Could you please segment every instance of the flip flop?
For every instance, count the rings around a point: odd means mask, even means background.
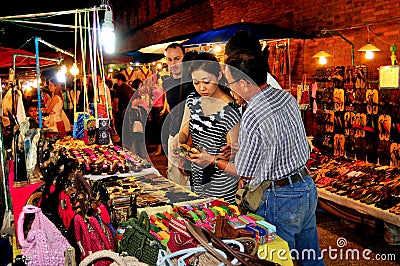
[[[383,125],[385,128],[385,136],[384,136],[386,141],[389,141],[390,137],[391,125],[391,116],[385,114],[384,117],[384,125]]]
[[[353,125],[353,128],[355,128],[355,135],[354,133],[355,138],[357,138],[361,137],[361,134],[360,129],[362,129],[360,123],[360,113],[356,113],[358,114],[355,114],[355,121]]]
[[[339,157],[340,155],[340,143],[341,139],[339,134],[335,134],[334,137],[334,156],[335,156]]]
[[[381,140],[385,140],[385,134],[384,119],[384,115],[379,115],[378,122],[379,139]]]
[[[345,96],[344,89],[339,89],[339,95],[340,101],[339,103],[340,111],[344,111],[344,104]]]
[[[333,95],[334,107],[335,111],[340,111],[340,89],[335,88],[334,91]]]
[[[340,134],[339,136],[340,142],[340,149],[339,153],[341,157],[344,157],[345,155],[345,136],[344,134]]]
[[[363,114],[360,114],[360,124],[362,128],[360,131],[360,135],[361,137],[365,137],[365,131],[364,129],[366,125],[367,119],[367,117],[365,113],[361,113]]]
[[[368,114],[372,114],[373,112],[372,103],[373,105],[373,93],[371,89],[367,89],[366,92],[366,98],[367,108],[367,112]]]
[[[373,114],[377,114],[378,113],[379,97],[379,93],[377,89],[373,89],[372,91],[373,95],[373,106],[372,104],[373,110]]]
[[[396,154],[397,152],[398,154],[398,148],[399,148],[397,143],[392,143],[390,146],[390,166],[398,166],[398,160]]]

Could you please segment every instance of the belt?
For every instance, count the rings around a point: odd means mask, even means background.
[[[303,169],[296,173],[290,176],[274,181],[273,181],[275,189],[276,188],[277,188],[290,185],[290,181],[291,179],[292,184],[297,182],[301,180],[307,175],[309,174],[307,169],[305,166]],[[290,180],[289,179],[290,177]],[[271,185],[270,186],[271,188]]]

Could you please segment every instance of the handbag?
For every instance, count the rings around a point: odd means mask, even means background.
[[[76,112],[75,115],[74,119],[73,132],[73,138],[79,139],[83,139],[84,137],[84,127],[85,129],[84,121],[88,119],[89,118],[89,114],[85,112]]]
[[[165,249],[160,242],[155,236],[150,233],[150,221],[148,216],[146,212],[142,211],[139,216],[139,219],[130,218],[128,226],[125,229],[125,231],[120,243],[120,253],[135,257],[140,261],[146,263],[150,265],[155,265],[158,258],[158,254],[160,249]]]
[[[97,122],[96,129],[96,143],[100,145],[108,145],[110,141],[110,134],[109,130],[110,126],[110,122],[108,118],[99,118],[95,121]]]
[[[240,250],[233,249],[232,247],[228,245],[216,235],[206,228],[201,228],[197,227],[189,221],[187,221],[187,227],[190,232],[194,235],[197,240],[201,240],[203,243],[209,239],[213,245],[215,247],[221,250],[229,256],[227,257],[231,256],[237,259],[241,265],[248,266],[276,266],[280,264],[274,262],[263,259],[261,259],[256,255],[248,254]],[[231,263],[226,265],[232,265]],[[201,245],[205,246],[204,244]]]
[[[134,120],[133,127],[133,132],[136,133],[142,133],[144,132],[143,127],[143,125],[141,121],[137,120],[135,122]]]
[[[110,259],[114,261],[112,265],[125,266],[148,266],[148,264],[140,262],[139,262],[137,258],[129,256],[122,256],[119,254],[115,252],[108,250],[103,250],[92,253],[82,261],[80,262],[79,266],[88,266],[92,263],[100,259],[104,259],[105,258]]]
[[[91,117],[84,121],[84,140],[86,145],[91,145],[96,143],[96,119],[93,117]]]
[[[196,247],[184,249],[169,253],[163,250],[159,250],[159,257],[156,266],[179,265],[207,266],[208,266],[221,264],[221,260],[209,252],[208,253],[208,248],[201,246]],[[235,245],[240,251],[244,252],[245,249],[243,244],[236,240],[223,240],[225,244]],[[204,244],[209,246],[217,252],[221,256],[223,260],[227,260],[227,255],[221,250],[211,247],[209,243]],[[228,263],[235,264],[238,262],[237,258]]]
[[[67,240],[56,227],[42,212],[40,208],[30,205],[25,205],[18,219],[18,233],[17,235],[18,241],[22,248],[22,253],[28,266],[32,265],[57,265],[64,266],[64,253],[70,245]],[[30,228],[26,228],[29,223],[29,220],[33,220]],[[24,229],[28,231],[26,235],[25,234]]]
[[[268,188],[271,184],[272,181],[266,180],[259,185],[259,186],[252,190],[250,188],[249,184],[247,184],[242,188],[237,190],[235,198],[236,203],[238,206],[242,214],[245,214],[250,211],[251,212],[256,212],[258,208],[262,201],[263,195],[264,190]]]
[[[199,242],[195,240],[191,234],[186,230],[186,224],[184,219],[175,217],[172,217],[170,221],[169,222],[170,233],[170,237],[167,243],[167,247],[171,252],[175,252],[184,249],[193,248],[198,246]]]

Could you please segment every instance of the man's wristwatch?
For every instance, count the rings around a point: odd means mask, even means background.
[[[214,161],[214,167],[218,169],[219,169],[218,164],[218,162],[223,158],[216,158]]]

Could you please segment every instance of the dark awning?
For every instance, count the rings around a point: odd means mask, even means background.
[[[271,40],[291,38],[294,39],[310,39],[311,37],[301,32],[279,26],[272,24],[266,24],[247,22],[240,22],[231,24],[208,31],[190,39],[182,43],[185,46],[198,45],[202,45],[214,43],[224,43],[228,41],[237,31],[242,30],[247,30],[256,36],[261,40]]]
[[[125,53],[125,54],[133,57],[132,62],[137,63],[135,62],[142,63],[150,63],[159,60],[165,56],[162,54],[147,53],[143,53],[137,50],[134,51],[128,52]]]

